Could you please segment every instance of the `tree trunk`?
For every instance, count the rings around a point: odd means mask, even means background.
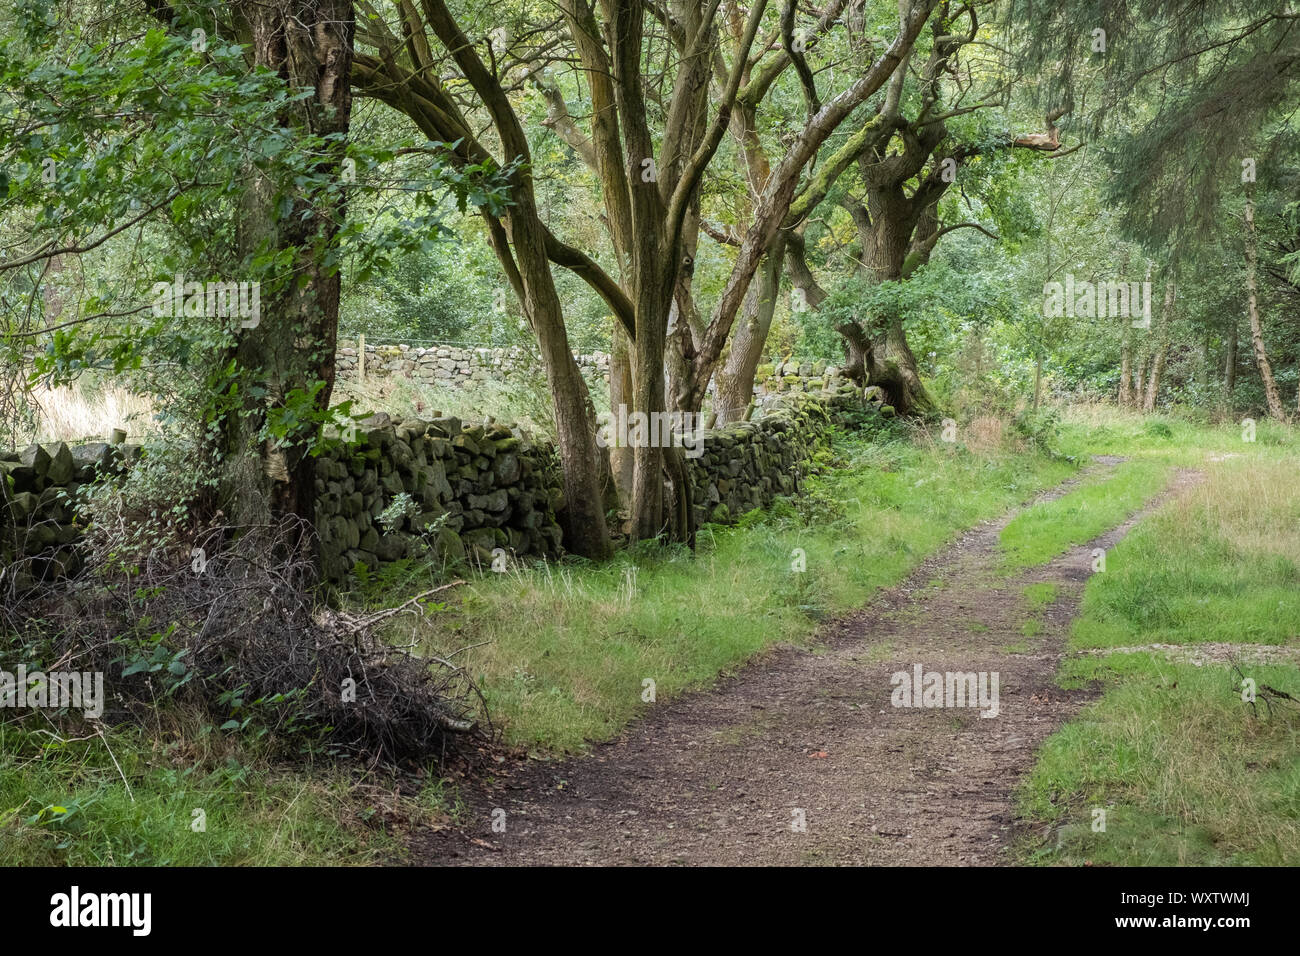
[[[857,334],[867,335],[867,331],[861,324],[853,323],[841,327],[841,335],[847,328],[846,351],[851,366],[856,367],[859,355],[863,358],[867,384],[880,386],[899,415],[927,415],[935,411],[935,404],[922,382],[915,357],[907,341],[901,315],[896,313],[883,318],[884,333],[868,349]],[[870,189],[870,210],[863,209],[860,204],[852,204],[850,211],[858,226],[863,248],[861,273],[874,282],[897,281],[903,279],[903,264],[916,225],[927,206],[920,206],[904,193],[900,184],[891,183]]]
[[[1170,328],[1175,292],[1175,285],[1171,275],[1167,280],[1164,300],[1152,361],[1151,369],[1143,402],[1143,412],[1154,413],[1161,378],[1169,346]]]
[[[1254,217],[1253,188],[1248,184],[1245,211],[1246,235],[1247,299],[1252,341],[1256,362],[1264,388],[1269,414],[1280,421],[1286,421],[1287,417],[1281,402],[1280,396],[1265,349],[1257,301],[1256,278],[1256,234]]]
[[[665,352],[668,316],[673,298],[677,265],[653,264],[648,254],[655,244],[648,240],[639,262],[634,262],[634,276],[639,287],[636,299],[636,319],[637,333],[633,346],[634,365],[633,376],[634,411],[644,413],[648,418],[666,409]],[[652,441],[645,441],[633,449],[633,488],[631,500],[632,526],[636,539],[652,539],[669,530],[669,517],[665,512],[664,449]]]
[[[924,416],[935,412],[936,405],[922,382],[916,360],[907,342],[901,316],[895,315],[890,318],[884,342],[885,348],[884,365],[887,371],[883,376],[879,372],[869,380],[868,384],[878,384],[893,392],[894,406],[898,414]]]
[[[1202,342],[1199,380],[1203,395],[1208,390],[1211,379],[1211,337],[1210,332],[1208,328],[1203,331]]]
[[[615,321],[612,337],[612,345],[610,361],[610,405],[611,415],[618,417],[620,407],[632,408],[634,400],[632,378],[632,347],[628,336],[620,324]],[[633,461],[631,449],[614,443],[609,449],[610,467],[619,502],[625,506],[630,503],[632,491]]]
[[[1145,395],[1143,401],[1143,413],[1153,413],[1156,407],[1158,392],[1167,353],[1168,343],[1161,343],[1153,357],[1149,376],[1146,385]]]
[[[505,229],[490,216],[486,216],[492,244],[538,340],[554,405],[558,449],[564,474],[565,504],[560,517],[566,549],[582,556],[600,560],[612,552],[603,509],[602,480],[607,473],[604,456],[597,445],[591,403],[568,341],[561,305],[550,268],[547,231],[538,213],[528,138],[495,72],[488,68],[442,0],[425,0],[422,6],[430,26],[491,114],[504,156],[521,160],[509,180],[511,204],[505,214]],[[448,110],[456,111],[450,99],[432,117],[445,124]],[[430,115],[417,114],[424,125],[432,122]]]
[[[894,314],[883,321],[885,332],[873,342],[870,330],[883,323],[858,320],[843,322],[835,327],[844,340],[846,359],[845,374],[854,381],[880,387],[888,404],[900,415],[926,415],[934,410],[935,405],[921,381],[915,358],[907,342],[901,316]],[[905,221],[906,200],[899,189],[894,194],[882,191],[875,194],[871,215],[859,204],[850,204],[850,211],[858,226],[863,247],[860,273],[877,282],[900,279],[912,225]],[[795,282],[816,288],[803,256],[801,237],[791,261]]]
[[[753,397],[754,378],[763,353],[772,321],[784,254],[785,237],[783,232],[777,232],[746,294],[740,317],[721,368],[715,374],[716,387],[713,410],[722,424],[743,418]],[[741,103],[732,114],[732,128],[741,146],[746,165],[748,195],[747,212],[751,218],[771,175],[771,169],[758,134],[757,110],[752,103]]]
[[[794,138],[788,151],[775,168],[755,206],[753,220],[744,237],[726,282],[715,304],[709,324],[700,343],[693,369],[690,403],[693,408],[699,407],[753,277],[763,256],[783,225],[797,225],[784,222],[790,214],[796,190],[805,167],[837,127],[863,103],[880,89],[909,54],[913,44],[936,5],[934,0],[921,0],[900,14],[899,31],[886,51],[866,68],[848,88],[826,103]]]
[[[842,374],[860,386],[865,386],[872,375],[874,364],[874,349],[870,338],[858,322],[844,322],[836,325],[835,330],[843,337],[845,349],[845,364]]]
[[[256,326],[238,330],[235,348],[240,407],[225,411],[219,444],[222,454],[219,502],[234,525],[262,524],[275,515],[295,514],[308,521],[314,520],[314,459],[309,453],[318,426],[309,420],[288,430],[277,441],[259,436],[277,410],[317,389],[310,400],[316,413],[327,410],[335,378],[335,348],[341,279],[336,267],[322,265],[325,250],[333,243],[345,216],[345,205],[327,186],[275,181],[265,172],[250,168],[248,186],[243,195],[239,247],[246,260],[256,253],[290,254],[292,265],[269,275]],[[313,172],[337,182],[351,114],[350,70],[353,46],[354,21],[351,0],[266,0],[236,4],[236,11],[251,42],[253,65],[279,74],[290,88],[312,90],[312,95],[288,108],[282,120],[288,128],[328,140]],[[292,204],[287,214],[279,211],[286,196]]]
[[[858,203],[850,210],[857,225],[863,248],[862,273],[876,282],[901,281],[929,254],[920,251],[904,272],[908,251],[919,228],[936,231],[937,225],[933,203],[922,201],[919,195],[908,196],[903,189],[903,182],[896,178],[873,182],[868,188],[868,203],[864,210]],[[876,360],[887,372],[868,381],[892,391],[892,403],[899,415],[927,415],[935,411],[935,404],[922,382],[915,357],[907,341],[901,314],[895,313],[886,318]],[[868,156],[864,154],[861,165],[866,169]]]
[[[557,298],[550,313],[553,318],[539,325],[539,336],[550,390],[554,401],[557,444],[564,471],[565,496],[564,505],[557,516],[561,524],[565,548],[573,553],[592,558],[606,558],[611,550],[604,510],[604,500],[600,493],[606,473],[602,453],[595,441],[589,396],[569,346]]]
[[[1132,382],[1133,369],[1132,364],[1132,350],[1131,323],[1127,318],[1123,318],[1123,325],[1121,347],[1121,364],[1118,403],[1121,408],[1131,407],[1133,401]]]
[[[1239,336],[1237,319],[1234,315],[1226,324],[1225,335],[1226,341],[1224,379],[1225,401],[1230,405],[1236,388]]]
[[[804,303],[808,309],[817,309],[827,297],[827,293],[817,282],[806,262],[806,248],[803,234],[804,226],[786,232],[786,265],[794,289],[801,294]]]
[[[632,344],[632,411],[645,414],[653,432],[654,415],[673,409],[682,410],[675,400],[670,406],[667,392],[668,378],[667,355],[670,322],[675,325],[679,347],[690,341],[690,287],[682,288],[683,274],[690,276],[689,265],[679,265],[677,252],[662,249],[669,244],[662,235],[648,236],[633,258],[632,278],[635,291],[637,334]],[[695,526],[689,469],[682,449],[651,440],[632,448],[632,489],[629,499],[630,531],[636,540],[653,539],[662,535],[694,546]]]
[[[531,181],[521,178],[514,183],[515,202],[507,214],[508,233],[492,216],[485,216],[492,246],[523,307],[527,319],[538,342],[552,398],[564,486],[564,503],[557,516],[562,527],[565,550],[596,560],[609,556],[612,548],[605,519],[603,489],[609,476],[609,465],[596,440],[594,409],[567,337],[562,308],[547,258],[544,230],[537,215]]]
[[[689,207],[683,227],[681,267],[678,272],[674,297],[669,316],[665,357],[666,367],[668,408],[683,411],[694,411],[689,406],[691,371],[697,342],[703,333],[703,322],[693,296],[692,287],[700,224],[697,200]]]
[[[784,240],[778,235],[760,270],[757,283],[751,285],[741,322],[736,326],[726,361],[717,374],[714,407],[722,424],[742,419],[753,398],[754,381],[770,329],[775,309],[784,254]]]

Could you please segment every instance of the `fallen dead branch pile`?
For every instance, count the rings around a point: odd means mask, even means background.
[[[448,660],[424,659],[386,643],[379,635],[384,622],[398,614],[426,614],[433,598],[463,582],[441,585],[395,608],[369,613],[346,613],[321,606],[314,597],[311,526],[291,518],[273,526],[246,528],[215,527],[206,530],[187,555],[172,542],[149,551],[130,566],[109,549],[89,553],[84,571],[73,580],[42,588],[4,605],[0,619],[7,643],[38,652],[48,669],[103,670],[110,702],[140,720],[163,697],[198,697],[226,727],[249,727],[282,741],[319,740],[334,752],[386,763],[445,756],[457,736],[477,731],[470,699],[479,692],[465,674]]]

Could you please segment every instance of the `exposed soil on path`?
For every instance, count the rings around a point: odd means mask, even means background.
[[[1013,791],[1045,738],[1073,716],[1094,692],[1062,690],[1053,682],[1074,613],[1092,569],[1092,549],[1111,547],[1148,511],[1198,477],[1181,471],[1167,491],[1118,528],[1039,567],[1008,575],[998,567],[997,536],[1014,513],[974,528],[861,611],[823,627],[813,648],[777,647],[709,690],[668,701],[587,756],[556,762],[519,759],[500,766],[490,782],[467,786],[465,825],[417,833],[410,846],[410,862],[419,865],[764,865],[839,864],[989,865],[1008,861],[1004,851],[1016,834]],[[892,674],[922,671],[998,673],[999,714],[983,719],[978,708],[891,707]],[[1055,600],[1031,612],[1021,592],[1037,581],[1056,584]],[[1080,481],[1082,474],[1039,498],[1060,497]],[[1120,459],[1100,459],[1083,474],[1112,468]],[[504,815],[505,832],[493,832],[494,810]],[[1024,627],[1037,619],[1037,633],[1027,638]]]

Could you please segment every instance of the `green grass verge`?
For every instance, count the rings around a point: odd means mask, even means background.
[[[1176,414],[1141,415],[1119,410],[1111,405],[1082,405],[1069,407],[1063,414],[1059,448],[1062,452],[1082,458],[1092,454],[1131,456],[1159,456],[1191,465],[1209,453],[1266,456],[1276,452],[1296,453],[1300,448],[1300,434],[1294,429],[1263,418],[1253,424],[1253,442],[1246,440],[1252,436],[1252,429],[1241,420],[1211,425]]]
[[[390,841],[365,819],[378,811],[365,809],[349,779],[320,768],[296,771],[277,768],[226,734],[201,725],[186,732],[120,727],[105,735],[73,740],[56,736],[39,716],[0,723],[0,859],[8,866],[158,866],[356,864],[378,860],[390,847]]]
[[[1022,813],[1053,833],[1036,848],[1026,848],[1026,860],[1037,864],[1192,865],[1300,865],[1300,714],[1294,708],[1269,711],[1242,701],[1239,680],[1229,667],[1173,663],[1142,652],[1076,662],[1068,675],[1075,682],[1089,677],[1107,680],[1105,696],[1047,741],[1022,791]],[[1300,670],[1276,664],[1246,668],[1252,678],[1300,697]],[[1093,830],[1097,810],[1104,811],[1105,831]]]

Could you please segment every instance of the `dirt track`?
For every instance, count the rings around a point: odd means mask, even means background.
[[[1008,861],[1004,851],[1016,831],[1013,791],[1043,740],[1091,698],[1088,691],[1062,691],[1053,681],[1085,582],[1092,572],[1092,548],[1113,546],[1145,512],[1046,565],[1007,577],[997,570],[997,534],[1015,513],[977,527],[916,569],[902,585],[879,595],[864,610],[825,626],[812,650],[780,646],[711,689],[665,703],[588,756],[554,763],[523,760],[502,767],[493,784],[462,793],[469,806],[465,827],[423,831],[412,840],[410,862],[417,865],[818,865],[989,865]],[[983,719],[976,708],[891,707],[891,675],[920,665],[927,672],[998,672],[1000,715]],[[1035,614],[1028,611],[1021,589],[1034,582],[1055,582],[1056,600]],[[1026,639],[1021,628],[1033,616],[1042,621],[1038,635]],[[1184,472],[1153,506],[1197,476]],[[496,810],[504,810],[505,833],[492,831]],[[1058,497],[1078,482],[1077,478],[1041,496]],[[1112,468],[1117,460],[1105,459],[1091,469]]]

